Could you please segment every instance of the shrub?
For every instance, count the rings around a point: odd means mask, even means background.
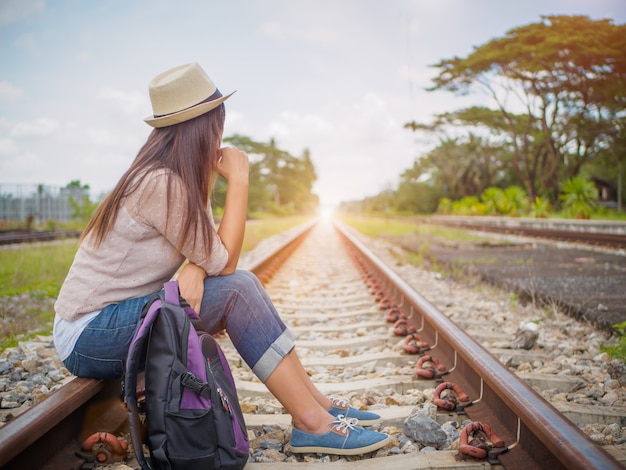
[[[570,179],[563,184],[560,198],[563,203],[564,208],[569,214],[577,219],[589,219],[591,215],[597,206],[599,196],[598,191],[593,182],[580,176],[577,176]]]
[[[614,333],[619,339],[615,345],[607,346],[609,345],[602,345],[600,349],[608,354],[611,358],[619,360],[624,363],[626,359],[626,322],[621,323],[612,325]]]

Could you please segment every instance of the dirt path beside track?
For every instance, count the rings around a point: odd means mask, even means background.
[[[406,250],[421,253],[432,262],[442,263],[455,270],[477,275],[489,282],[510,290],[523,297],[535,301],[542,301],[565,310],[572,316],[588,321],[602,329],[611,330],[612,325],[626,321],[626,254],[571,245],[538,242],[522,239],[518,240],[490,238],[483,243],[469,242],[450,242],[418,236],[395,240]]]

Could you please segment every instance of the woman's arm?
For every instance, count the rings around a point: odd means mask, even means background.
[[[228,185],[223,216],[218,229],[218,234],[228,252],[228,261],[220,275],[232,274],[236,269],[239,259],[244,238],[247,209],[249,177],[249,163],[247,154],[235,148],[225,147],[220,149],[220,157],[217,164],[217,170],[220,175],[227,180]]]
[[[218,231],[220,238],[228,253],[228,260],[220,275],[232,274],[235,270],[238,262],[243,242],[247,212],[249,163],[247,155],[235,148],[222,148],[217,166],[218,173],[227,180],[228,184],[224,212]],[[183,267],[178,276],[178,281],[181,294],[196,312],[199,312],[204,288],[204,279],[207,275],[204,269],[190,262]]]

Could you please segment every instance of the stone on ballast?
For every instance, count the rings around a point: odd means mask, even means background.
[[[419,415],[414,415],[414,416],[407,418],[404,423],[404,433],[411,438],[423,446],[431,446],[437,449],[442,448],[445,444],[447,440],[447,436],[439,424],[433,419],[427,416]]]

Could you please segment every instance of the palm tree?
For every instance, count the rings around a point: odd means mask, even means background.
[[[589,219],[594,209],[596,208],[599,196],[597,188],[592,181],[580,176],[576,176],[566,181],[562,187],[562,193],[560,197],[565,209],[573,216],[578,219]]]

